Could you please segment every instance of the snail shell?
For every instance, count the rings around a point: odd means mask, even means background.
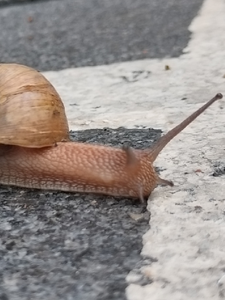
[[[64,107],[59,95],[51,84],[42,74],[35,70],[26,66],[15,64],[0,64],[0,126],[1,130],[0,139],[0,143],[5,144],[36,148],[53,145],[57,142],[69,140],[69,129]]]

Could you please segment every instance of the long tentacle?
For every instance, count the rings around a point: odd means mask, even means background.
[[[216,95],[210,100],[200,108],[192,114],[182,122],[171,130],[157,141],[155,145],[148,150],[152,162],[156,159],[158,155],[165,146],[178,134],[194,120],[201,114],[211,105],[217,100],[222,98],[224,96],[220,93],[219,93]]]

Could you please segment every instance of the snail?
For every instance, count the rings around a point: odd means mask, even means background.
[[[0,126],[1,130],[0,143],[0,183],[6,185],[13,185],[22,187],[75,192],[85,192],[137,198],[142,200],[147,198],[158,184],[173,186],[173,182],[160,178],[153,167],[153,163],[163,148],[179,133],[215,101],[222,98],[222,94],[218,94],[181,123],[159,139],[150,149],[137,150],[128,146],[120,148],[85,143],[73,142],[69,140],[69,131],[63,103],[56,91],[47,79],[39,72],[26,66],[15,64],[0,64]]]

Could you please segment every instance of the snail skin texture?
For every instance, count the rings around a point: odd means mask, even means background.
[[[69,141],[69,131],[63,103],[52,85],[37,71],[28,67],[15,64],[0,64],[0,125],[1,131],[0,144],[0,183],[6,185],[13,185],[32,188],[58,190],[74,192],[87,192],[138,198],[142,200],[148,197],[158,184],[174,186],[172,182],[160,178],[153,166],[153,162],[164,147],[179,133],[215,101],[222,98],[222,94],[218,94],[181,123],[159,139],[150,149],[138,150],[129,147],[117,148],[100,145],[73,142]]]

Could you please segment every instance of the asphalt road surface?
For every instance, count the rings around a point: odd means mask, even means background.
[[[129,271],[151,262],[154,258],[140,256],[143,234],[148,230],[149,216],[147,212],[143,213],[139,202],[126,199],[118,199],[111,197],[39,191],[8,187],[0,187],[0,234],[1,238],[0,251],[0,300],[35,299],[117,300],[125,299],[126,277]],[[97,0],[34,1],[27,2],[0,0],[0,62],[13,62],[26,64],[42,71],[49,70],[59,70],[65,68],[97,65],[148,58],[179,57],[190,39],[188,27],[200,8],[202,0],[169,0],[150,1],[146,0],[106,1]],[[136,129],[130,130],[121,128],[116,130],[95,130],[76,133],[76,139],[84,141],[94,141],[116,145],[119,137],[121,142],[130,140],[133,145],[143,147],[147,145],[139,141],[157,139],[161,131]],[[150,281],[139,275],[139,284],[144,285]]]
[[[22,63],[42,70],[55,70],[66,68],[104,64],[148,58],[176,57],[182,54],[182,50],[187,44],[190,37],[188,26],[199,10],[202,0],[191,0],[187,1],[167,0],[150,1],[144,0],[109,1],[103,0],[66,0],[58,1],[33,2],[29,4],[2,7],[0,13],[0,26],[1,30],[0,41],[0,61],[5,62],[13,62]]]

